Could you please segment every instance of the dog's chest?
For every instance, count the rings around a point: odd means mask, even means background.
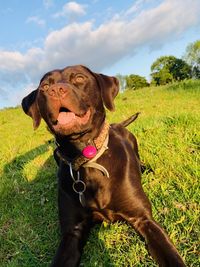
[[[104,209],[109,205],[111,197],[110,192],[110,182],[108,177],[106,177],[98,170],[90,168],[86,168],[84,174],[84,181],[86,185],[86,190],[84,194],[85,195],[86,205],[93,210],[100,210],[100,211]]]

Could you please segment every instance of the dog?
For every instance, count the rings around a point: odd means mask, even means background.
[[[48,128],[55,138],[57,146],[54,156],[58,166],[58,197],[59,217],[61,232],[61,240],[51,266],[56,267],[72,267],[79,266],[82,251],[90,230],[94,223],[105,221],[113,222],[118,221],[126,221],[145,239],[148,250],[159,266],[172,267],[185,267],[183,260],[165,232],[152,217],[151,205],[143,190],[141,183],[141,167],[137,142],[135,136],[125,128],[130,123],[139,115],[136,114],[124,122],[111,125],[107,122],[105,108],[113,112],[115,108],[114,100],[119,90],[119,84],[117,78],[95,73],[85,66],[77,65],[51,71],[45,74],[41,80],[38,88],[32,92],[22,100],[22,108],[26,114],[32,117],[34,130],[38,128],[42,118],[46,123]]]

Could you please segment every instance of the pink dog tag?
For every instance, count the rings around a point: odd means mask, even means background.
[[[89,159],[93,158],[96,156],[97,152],[97,149],[93,146],[89,145],[85,147],[82,151],[83,156]]]

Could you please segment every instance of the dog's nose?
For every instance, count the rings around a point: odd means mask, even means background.
[[[67,86],[66,85],[62,83],[58,83],[58,84],[51,85],[47,91],[48,95],[58,98],[62,98],[62,97],[66,96],[66,95],[68,92],[69,91]]]

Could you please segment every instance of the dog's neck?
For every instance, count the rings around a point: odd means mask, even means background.
[[[58,148],[62,155],[68,159],[68,160],[72,161],[77,158],[81,156],[82,156],[82,152],[86,147],[91,146],[95,147],[97,151],[101,148],[105,140],[108,135],[109,129],[109,124],[108,122],[104,120],[104,121],[101,126],[101,127],[98,128],[98,135],[93,131],[92,133],[88,132],[76,139],[68,138],[64,138],[56,137],[56,141]]]

